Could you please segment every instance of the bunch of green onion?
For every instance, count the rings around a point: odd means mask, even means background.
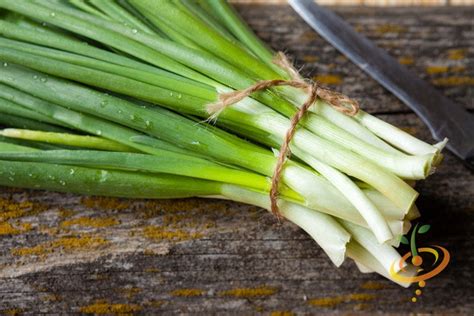
[[[290,126],[290,120],[307,97],[305,92],[289,87],[277,87],[258,92],[224,110],[211,122],[206,107],[218,99],[219,94],[244,89],[261,80],[290,79],[288,74],[272,62],[274,54],[252,32],[225,1],[185,0],[0,0],[0,124],[7,127],[0,132],[0,185],[97,195],[149,199],[196,197],[229,199],[270,209],[271,177],[276,166],[278,151]],[[441,152],[446,142],[430,145],[363,111],[352,117],[339,112],[319,99],[301,122],[290,145],[292,158],[287,160],[282,173],[278,205],[282,215],[312,236],[338,267],[346,257],[352,258],[362,272],[376,272],[390,279],[390,267],[401,259],[396,249],[401,236],[410,229],[410,221],[419,216],[415,203],[418,193],[413,189],[414,181],[426,178],[442,160]],[[400,272],[411,276],[415,270],[408,266]]]

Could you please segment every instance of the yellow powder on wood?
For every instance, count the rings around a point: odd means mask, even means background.
[[[84,197],[81,199],[81,203],[85,206],[89,208],[97,208],[109,210],[123,210],[129,208],[132,203],[132,202],[116,198],[106,197]]]
[[[322,307],[332,307],[344,302],[345,301],[345,297],[343,296],[340,296],[336,297],[328,297],[313,299],[309,300],[308,302],[310,305]]]
[[[20,223],[19,225],[22,232],[30,231],[32,228],[33,227],[31,223]]]
[[[20,256],[33,255],[42,255],[53,252],[58,249],[66,251],[66,252],[75,250],[88,249],[95,249],[101,247],[109,242],[103,238],[86,235],[78,236],[64,237],[51,241],[40,244],[33,247],[15,248],[11,250],[12,255]]]
[[[223,296],[244,297],[248,297],[269,296],[274,294],[278,291],[276,287],[262,286],[261,287],[251,288],[237,288],[220,292],[219,295]]]
[[[353,294],[331,297],[318,298],[309,300],[308,303],[311,305],[321,307],[333,307],[342,303],[366,301],[374,300],[376,296],[372,294],[358,293]]]
[[[426,73],[431,74],[429,75],[435,74],[444,73],[448,72],[449,68],[448,66],[429,66],[425,68]]]
[[[413,65],[414,63],[414,59],[411,57],[400,57],[398,60],[399,63],[403,65]]]
[[[158,300],[154,300],[147,302],[146,305],[156,308],[158,308],[162,306],[162,305],[166,303],[166,301]]]
[[[61,248],[66,250],[83,249],[87,249],[96,248],[103,245],[107,243],[105,239],[100,237],[86,236],[82,236],[78,237],[64,237],[57,240],[53,240],[51,244],[53,248]]]
[[[171,292],[170,295],[174,296],[185,297],[193,297],[200,296],[204,294],[204,291],[200,289],[193,288],[190,288],[186,289],[177,289]]]
[[[293,316],[296,315],[292,312],[288,311],[274,311],[272,312],[271,312],[270,316]]]
[[[64,221],[59,225],[64,228],[76,225],[78,226],[89,227],[99,228],[112,226],[117,225],[120,223],[117,219],[113,218],[96,218],[81,217],[73,219]]]
[[[88,314],[100,314],[98,315],[111,314],[118,315],[138,313],[143,309],[139,305],[133,304],[111,304],[101,300],[102,301],[97,301],[93,304],[81,307],[80,312]]]
[[[19,256],[38,255],[44,254],[46,252],[45,249],[44,245],[38,245],[33,247],[15,248],[11,250],[12,255]]]
[[[14,226],[7,222],[2,222],[4,223],[0,223],[0,235],[16,235],[21,233],[26,232],[32,229],[32,224],[28,223],[19,223],[17,226],[19,227],[14,227]]]
[[[452,49],[448,51],[448,59],[453,60],[459,60],[464,59],[467,51],[466,49]]]
[[[154,226],[148,226],[143,229],[144,236],[147,238],[157,240],[163,240],[180,241],[201,238],[203,234],[196,232],[189,232],[179,229],[170,230],[162,227]]]
[[[375,31],[380,34],[395,33],[401,33],[407,30],[403,27],[398,25],[392,24],[384,24],[376,27]]]
[[[123,296],[129,299],[133,298],[134,297],[142,291],[142,289],[136,287],[133,287],[129,288],[125,288],[117,289],[117,292],[121,293]]]
[[[350,294],[345,297],[347,297],[349,301],[368,301],[372,300],[376,298],[376,295],[363,293],[353,293],[355,294]]]
[[[0,198],[0,222],[25,216],[30,216],[44,211],[49,208],[45,205],[28,201],[17,202],[11,199]]]
[[[17,316],[21,315],[24,311],[23,309],[17,308],[13,308],[15,309],[11,309],[0,311],[1,314],[7,316]]]
[[[364,283],[363,283],[360,288],[362,289],[371,290],[377,290],[386,288],[386,285],[382,283],[373,281],[368,281]]]
[[[71,217],[71,216],[75,214],[75,212],[73,210],[69,209],[65,209],[61,208],[59,211],[59,216],[63,218]]]
[[[20,230],[13,227],[10,223],[6,222],[2,223],[0,223],[0,235],[15,235],[20,233],[21,232]]]
[[[456,73],[463,72],[467,69],[466,68],[465,66],[454,66],[450,67],[446,66],[438,66],[434,65],[436,66],[429,66],[425,68],[426,73],[430,74],[431,75],[435,74],[450,73]]]
[[[470,86],[474,85],[474,77],[466,76],[450,76],[452,77],[448,77],[440,78],[432,80],[432,84],[439,86],[448,86],[446,87],[453,86],[463,86],[465,85]]]
[[[322,75],[317,75],[313,77],[313,81],[314,80],[319,83],[329,85],[338,85],[342,83],[342,77],[338,75],[330,74],[320,74]]]

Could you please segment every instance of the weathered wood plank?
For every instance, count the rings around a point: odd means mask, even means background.
[[[278,226],[271,215],[260,209],[235,203],[212,200],[142,201],[91,198],[74,195],[0,188],[0,309],[3,313],[44,314],[96,313],[107,312],[112,314],[129,313],[271,314],[360,313],[428,313],[471,314],[474,309],[473,261],[474,247],[471,235],[474,228],[474,175],[449,153],[443,166],[429,179],[416,185],[421,195],[418,205],[423,214],[422,222],[432,224],[432,230],[419,241],[425,244],[439,244],[448,248],[453,257],[452,262],[442,274],[428,282],[418,303],[409,302],[416,288],[403,289],[375,275],[361,273],[349,262],[338,270],[333,266],[319,247],[301,231],[288,223]],[[338,86],[342,91],[361,98],[371,111],[390,113],[381,117],[429,141],[431,136],[420,120],[395,99],[316,36],[285,6],[266,7],[240,6],[241,11],[261,36],[272,43],[277,50],[286,48],[301,62],[317,56],[320,60],[309,61],[308,72],[343,75],[344,79]],[[391,43],[389,39],[395,36],[398,46],[390,50],[397,57],[413,55],[414,59],[413,69],[424,76],[427,64],[447,62],[466,66],[466,76],[473,76],[471,47],[460,60],[446,59],[450,48],[467,48],[474,34],[469,28],[471,9],[395,9],[374,11],[370,9],[339,9],[341,13],[379,43]],[[472,86],[464,85],[442,91],[467,106],[472,106]],[[376,32],[377,28],[390,29],[387,25],[405,26],[406,32]],[[451,74],[433,74],[430,80]]]

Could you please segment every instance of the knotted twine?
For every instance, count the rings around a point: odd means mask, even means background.
[[[259,81],[245,89],[219,94],[217,103],[208,104],[206,108],[210,115],[210,119],[216,119],[220,113],[229,106],[238,102],[256,92],[278,86],[290,86],[304,90],[308,93],[308,98],[301,107],[291,119],[290,123],[290,127],[287,131],[282,145],[280,149],[275,169],[271,181],[270,199],[271,203],[271,210],[280,222],[282,217],[277,203],[278,199],[278,188],[285,161],[291,154],[289,146],[299,123],[309,109],[315,102],[318,97],[325,101],[338,111],[350,116],[356,115],[359,110],[359,105],[357,101],[349,98],[343,94],[321,87],[318,83],[312,80],[306,80],[302,78],[283,52],[278,52],[272,62],[281,67],[291,78],[291,80],[276,79]]]

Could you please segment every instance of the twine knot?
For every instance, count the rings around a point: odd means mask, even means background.
[[[278,200],[278,190],[281,174],[286,160],[290,155],[290,150],[289,146],[299,123],[309,109],[314,103],[318,97],[328,103],[336,110],[350,116],[356,115],[359,110],[359,103],[343,94],[328,89],[321,86],[315,81],[303,79],[299,73],[290,62],[283,52],[278,52],[273,59],[273,63],[279,66],[290,76],[291,80],[277,79],[259,81],[252,85],[242,90],[233,91],[228,93],[222,93],[218,95],[218,101],[207,105],[206,110],[210,115],[209,119],[216,119],[222,111],[229,106],[238,102],[256,92],[278,86],[290,86],[304,90],[309,95],[306,101],[291,119],[289,128],[286,133],[284,141],[281,146],[275,169],[272,177],[270,194],[271,210],[280,222],[282,217],[277,204]]]

